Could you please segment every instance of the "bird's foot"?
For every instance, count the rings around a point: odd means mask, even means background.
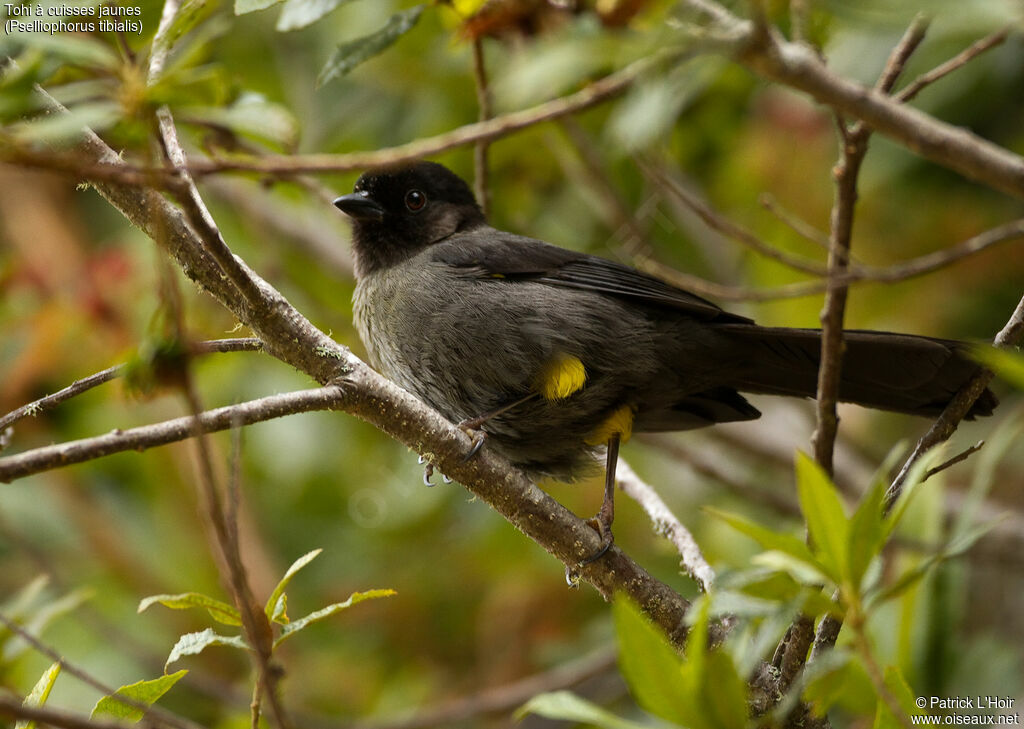
[[[463,459],[464,461],[468,461],[475,457],[483,445],[487,437],[486,432],[477,429],[486,421],[486,417],[481,416],[476,418],[467,419],[460,422],[457,427],[470,437],[473,442],[471,449]]]
[[[611,530],[611,523],[605,518],[604,509],[585,523],[597,532],[601,539],[601,545],[594,553],[578,562],[574,567],[566,566],[566,582],[572,588],[578,587],[580,579],[580,570],[587,565],[596,561],[605,555],[614,544],[614,536]]]
[[[428,487],[432,487],[436,484],[430,482],[434,472],[434,465],[426,459],[424,455],[419,455],[417,460],[420,465],[424,465],[423,483]],[[442,473],[441,475],[444,483],[449,484],[453,482],[453,479]]]

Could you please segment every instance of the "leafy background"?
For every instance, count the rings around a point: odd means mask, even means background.
[[[425,488],[415,455],[364,423],[335,413],[315,413],[251,426],[242,436],[243,554],[258,595],[267,596],[291,562],[314,548],[325,550],[288,587],[293,618],[373,587],[397,591],[311,626],[281,648],[286,704],[323,725],[391,721],[588,656],[599,655],[614,643],[611,611],[594,591],[566,589],[559,565],[455,484]],[[240,0],[234,7],[201,1],[161,83],[148,89],[111,34],[83,37],[3,36],[1,51],[20,60],[0,89],[0,114],[12,134],[63,137],[70,129],[18,128],[38,79],[120,149],[146,154],[147,109],[169,102],[191,148],[329,152],[378,149],[448,130],[478,118],[467,19],[480,4],[288,0],[263,10]],[[565,123],[545,123],[499,140],[490,147],[492,222],[499,227],[626,261],[643,257],[741,289],[770,288],[807,278],[707,230],[643,173],[643,165],[669,171],[724,213],[784,250],[823,259],[824,251],[797,235],[760,204],[763,195],[820,230],[827,230],[837,146],[831,117],[799,95],[758,82],[739,66],[700,55]],[[197,591],[227,599],[208,551],[195,496],[190,445],[181,444],[33,476],[0,488],[0,601],[6,613],[36,624],[63,655],[114,686],[157,676],[178,636],[210,625],[202,612],[135,611],[145,595]],[[160,325],[162,254],[97,195],[51,175],[0,165],[0,413],[134,355]],[[881,659],[899,666],[918,695],[1021,695],[1022,595],[1022,412],[1019,397],[1004,383],[996,417],[962,426],[949,453],[987,437],[989,447],[921,488],[883,567],[893,575],[925,559],[950,532],[949,506],[973,492],[1012,516],[961,558],[943,564],[872,616],[871,630]],[[701,510],[711,504],[800,536],[791,453],[808,446],[812,406],[760,398],[765,420],[680,436],[635,439],[623,454],[692,529],[712,564],[726,574],[746,567],[757,545]],[[363,355],[351,322],[348,228],[340,214],[307,187],[250,176],[216,176],[201,186],[229,245],[321,328]],[[878,137],[863,171],[853,249],[858,260],[883,265],[944,248],[1021,213],[1021,205],[927,163]],[[627,22],[614,27],[591,8],[572,18],[554,14],[530,32],[482,38],[497,112],[555,97],[672,42],[673,2],[638,2]],[[1024,257],[1012,243],[924,277],[891,285],[863,284],[851,293],[847,325],[982,340],[997,332],[1020,296]],[[920,95],[919,106],[1024,154],[1024,46],[1016,36]],[[17,425],[14,443],[18,450],[180,416],[183,402],[169,393],[142,397],[117,381]],[[870,83],[920,3],[820,3],[812,27],[836,72]],[[178,663],[191,671],[161,702],[213,727],[247,722],[249,664],[241,652],[217,647]],[[263,355],[241,353],[204,357],[196,368],[203,401],[210,407],[309,386],[307,379]],[[927,422],[844,407],[841,460],[857,492],[897,442],[921,435]],[[928,3],[936,19],[906,76],[925,71],[1006,22],[1008,4]],[[697,591],[637,508],[620,498],[616,540],[656,575],[689,596]],[[815,297],[723,303],[768,325],[815,326],[822,302]],[[2,684],[25,694],[51,662],[7,634],[0,661]],[[184,282],[187,323],[196,338],[233,336],[231,315]],[[577,692],[627,714],[635,711],[613,668],[577,686]],[[553,495],[581,515],[593,512],[601,494],[597,481],[548,487]],[[82,683],[60,680],[49,703],[89,711],[99,696]],[[834,717],[854,724],[870,697],[870,685],[850,681]],[[131,52],[144,57],[159,17],[159,3],[143,2],[143,36],[126,38]],[[688,466],[694,452],[718,465],[746,490]],[[461,148],[435,158],[472,178],[471,151]],[[337,194],[350,190],[356,174],[319,175],[318,181]],[[629,210],[648,234],[638,251],[623,223]],[[226,435],[214,438],[226,473],[231,447]],[[511,722],[507,711],[492,719],[468,718],[465,725]]]

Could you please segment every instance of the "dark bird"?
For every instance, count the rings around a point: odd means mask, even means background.
[[[619,445],[634,432],[677,431],[757,418],[761,413],[739,393],[815,397],[820,356],[820,330],[759,326],[704,299],[622,264],[490,227],[466,183],[439,163],[423,162],[368,171],[359,178],[352,193],[338,198],[333,204],[352,218],[357,284],[354,296],[355,322],[375,368],[481,439],[530,475],[572,480],[606,447],[605,498],[595,523],[606,550],[612,541],[614,475]],[[841,370],[839,399],[868,407],[934,417],[979,369],[960,342],[886,332],[848,330]],[[974,405],[968,417],[990,414],[998,401],[987,389]]]

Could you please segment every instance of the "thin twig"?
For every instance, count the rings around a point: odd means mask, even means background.
[[[843,326],[848,286],[838,281],[848,268],[859,171],[865,155],[870,132],[863,129],[858,133],[852,132],[841,118],[837,118],[837,127],[840,138],[840,160],[835,169],[836,191],[832,209],[828,265],[830,274],[820,319],[822,325],[820,362],[818,374],[816,400],[816,427],[811,439],[815,459],[830,477],[833,472],[833,450],[838,428],[837,403],[842,364]]]
[[[942,471],[969,458],[974,453],[980,450],[984,445],[986,441],[982,440],[974,445],[969,447],[953,457],[938,465],[927,470],[922,478],[922,482]]]
[[[853,266],[832,279],[835,284],[853,285],[866,282],[892,283],[931,273],[994,246],[1024,237],[1024,218],[986,231],[948,248],[889,266]],[[669,282],[697,293],[724,301],[765,301],[808,296],[821,293],[829,287],[826,280],[803,281],[767,289],[728,286],[680,272],[653,259],[637,259],[636,266]]]
[[[983,367],[973,378],[964,385],[924,436],[918,442],[887,491],[885,501],[886,511],[890,510],[899,497],[912,467],[923,454],[938,444],[948,440],[994,376],[991,370]],[[1018,344],[1024,337],[1024,298],[1022,298],[1007,323],[992,341],[996,347],[1009,347]]]
[[[485,121],[472,123],[432,137],[423,138],[395,147],[367,152],[344,154],[284,155],[268,155],[260,159],[222,159],[190,162],[188,170],[197,176],[227,171],[250,171],[284,175],[301,173],[354,171],[426,157],[482,140],[493,140],[541,123],[579,112],[619,95],[633,85],[636,80],[667,61],[683,58],[683,54],[676,50],[643,58],[588,85],[579,91],[526,109],[497,116]]]
[[[91,717],[56,709],[23,705],[22,701],[13,697],[0,695],[0,716],[4,716],[38,723],[42,725],[56,727],[60,729],[136,729],[139,725]],[[149,718],[145,718],[140,721],[144,727],[155,727],[160,725]]]
[[[715,577],[714,571],[703,556],[699,546],[690,532],[672,512],[653,488],[641,479],[625,461],[620,459],[618,463],[619,469],[618,481],[620,489],[641,506],[647,514],[653,525],[655,532],[669,540],[676,547],[681,559],[681,565],[686,572],[697,584],[701,592],[707,593],[711,587]]]
[[[114,695],[116,689],[100,681],[62,656],[55,650],[16,622],[0,611],[0,621],[7,630],[17,635],[31,645],[34,649],[54,662],[59,663],[63,672],[65,672],[106,696]],[[118,696],[118,701],[141,711],[153,722],[182,729],[202,729],[199,725],[156,706],[151,706],[127,696]]]
[[[483,122],[493,117],[491,95],[488,82],[482,36],[478,36],[473,39],[472,48],[474,79],[479,110],[478,121]],[[474,185],[477,200],[486,218],[490,216],[489,170],[487,158],[490,141],[486,139],[479,139],[474,146]]]
[[[931,21],[924,13],[918,13],[887,59],[885,67],[876,82],[875,89],[887,94],[891,93],[898,79],[903,72],[910,57],[924,39]]]
[[[108,434],[41,447],[0,459],[0,482],[7,482],[30,475],[125,451],[140,451],[193,437],[192,416],[185,416],[149,425],[123,430],[117,429]],[[336,409],[344,399],[336,388],[314,388],[306,390],[270,396],[242,403],[206,411],[200,417],[201,432],[208,433],[231,428],[236,422],[245,425],[303,412]]]
[[[981,54],[1005,42],[1011,32],[1011,28],[1006,27],[989,35],[973,44],[956,56],[915,79],[909,84],[894,95],[895,100],[906,102],[912,99],[923,89],[962,67]]]
[[[427,707],[418,711],[411,717],[393,720],[366,720],[347,725],[343,729],[426,729],[430,727],[450,726],[477,717],[512,711],[537,694],[569,688],[610,671],[615,666],[617,650],[602,649],[542,673],[526,677],[517,681],[485,690],[470,696],[449,701],[435,707]]]
[[[827,275],[829,270],[818,262],[789,254],[764,242],[751,232],[711,208],[707,203],[688,191],[677,181],[670,178],[664,171],[642,162],[641,167],[646,175],[657,183],[673,197],[696,213],[709,227],[731,238],[762,255],[778,262],[795,270],[819,276]]]
[[[762,193],[759,197],[760,205],[777,217],[780,221],[800,236],[826,250],[829,246],[828,235],[798,216],[782,207],[780,203],[770,193]]]
[[[122,375],[126,366],[121,363],[79,380],[56,392],[26,404],[0,417],[0,431],[28,416],[34,416],[63,402]],[[196,343],[191,348],[193,354],[216,352],[258,351],[262,346],[259,340],[254,338],[228,338],[230,339],[213,340]]]
[[[811,0],[790,0],[789,5],[789,12],[791,33],[792,37],[795,42],[808,42],[809,38],[810,14],[810,10]]]

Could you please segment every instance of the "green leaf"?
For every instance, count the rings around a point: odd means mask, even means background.
[[[268,619],[272,620],[278,609],[278,602],[294,575],[308,564],[320,554],[323,550],[318,548],[307,553],[294,561],[274,589],[269,597],[265,606],[265,613]]]
[[[888,516],[885,520],[885,539],[891,534],[902,519],[924,477],[925,473],[938,462],[944,451],[945,444],[939,444],[921,455],[911,468],[905,480],[899,497],[891,508]]]
[[[319,74],[316,84],[317,89],[332,80],[345,75],[358,65],[384,51],[415,26],[424,8],[424,5],[417,5],[407,10],[397,13],[391,17],[383,28],[364,37],[344,43],[337,48]]]
[[[30,634],[36,636],[40,635],[49,624],[55,619],[74,610],[92,595],[91,590],[76,590],[61,597],[34,610],[26,610],[23,622],[24,629]],[[29,649],[30,645],[19,636],[14,636],[4,647],[0,660],[4,663],[9,663]]]
[[[681,705],[680,723],[692,729],[745,729],[747,720],[746,711],[746,686],[740,678],[732,658],[724,651],[719,649],[707,651],[708,629],[710,614],[710,601],[705,598],[694,605],[698,615],[688,637],[686,649],[686,659],[680,671],[682,689],[677,700]]]
[[[719,77],[728,64],[724,59],[712,56],[703,56],[678,66],[667,73],[655,75],[640,82],[632,87],[621,102],[615,106],[607,124],[608,135],[626,150],[635,151],[660,143],[670,131],[681,112],[696,98],[701,98],[705,89]]]
[[[181,636],[173,648],[165,664],[165,668],[184,656],[200,654],[208,646],[228,646],[248,650],[248,644],[240,636],[225,636],[217,634],[211,628],[200,632],[190,633]]]
[[[994,371],[1000,378],[1010,383],[1018,389],[1024,389],[1024,352],[979,345],[971,349],[971,356]]]
[[[287,614],[287,594],[282,594],[279,598],[270,619],[273,622],[283,624],[287,624],[291,622]]]
[[[798,559],[787,553],[776,550],[770,550],[751,557],[751,564],[767,567],[774,570],[788,574],[799,583],[805,585],[818,585],[822,583],[831,581],[831,577],[825,573],[824,567],[817,562],[811,563]]]
[[[617,595],[613,603],[613,615],[617,638],[620,669],[637,703],[647,711],[674,723],[681,723],[686,714],[685,700],[680,672],[682,659],[660,630],[650,623],[634,603],[622,595]]]
[[[873,729],[903,729],[906,717],[918,715],[925,713],[917,707],[914,694],[897,667],[890,666],[885,669],[884,683],[889,693],[896,701],[903,715],[902,719],[896,716],[888,704],[882,697],[878,698]]]
[[[208,596],[194,592],[188,592],[175,595],[165,594],[150,596],[143,599],[138,606],[137,612],[141,613],[154,604],[158,603],[172,609],[183,609],[198,608],[205,609],[215,621],[225,625],[238,626],[242,625],[241,617],[237,610],[232,606]]]
[[[237,133],[253,136],[286,147],[291,147],[297,143],[299,131],[298,122],[286,107],[271,103],[258,94],[246,94],[228,107],[218,106],[204,106],[182,107],[177,110],[177,115],[182,121],[220,126]]]
[[[234,12],[236,16],[253,12],[265,9],[284,1],[282,0],[235,0],[234,5]]]
[[[707,659],[701,679],[701,688],[699,701],[695,705],[704,716],[710,729],[747,729],[747,695],[746,686],[739,674],[730,656],[724,650],[714,650],[707,654]]]
[[[38,708],[43,706],[48,698],[58,675],[61,670],[61,663],[55,662],[45,671],[23,702],[22,706]],[[35,720],[19,719],[13,729],[35,729],[37,724]]]
[[[275,29],[282,32],[296,30],[307,26],[317,21],[341,5],[353,0],[286,0]],[[241,0],[236,0],[236,14],[238,5]],[[260,3],[265,0],[256,0]]]
[[[165,675],[149,680],[144,680],[118,688],[114,694],[101,698],[94,707],[90,715],[90,719],[107,716],[132,722],[140,721],[145,713],[143,709],[131,704],[119,700],[119,697],[128,699],[148,707],[157,701],[181,679],[189,672],[183,669],[173,674]]]
[[[815,566],[818,562],[805,542],[792,535],[771,530],[756,523],[740,515],[707,506],[702,509],[710,515],[723,521],[730,526],[758,542],[764,549],[778,551],[788,554],[801,561]]]
[[[116,52],[107,44],[94,38],[66,33],[53,34],[38,32],[16,32],[9,35],[8,39],[26,47],[36,49],[69,65],[113,71],[119,67],[120,61]]]
[[[313,623],[318,622],[340,611],[367,600],[391,596],[397,594],[393,589],[376,589],[363,592],[353,593],[345,602],[333,604],[290,622],[282,628],[281,634],[274,642],[275,647],[291,636]]]
[[[883,603],[898,596],[915,584],[937,565],[942,562],[961,555],[969,549],[982,537],[994,528],[1004,517],[998,517],[988,522],[977,525],[954,537],[940,552],[925,559],[912,568],[903,573],[895,582],[872,594],[868,609],[872,610]]]
[[[824,716],[834,703],[844,696],[848,689],[853,667],[848,654],[840,649],[833,649],[805,667],[803,677],[804,687],[801,695],[804,701],[810,704],[816,716]]]
[[[652,729],[650,724],[640,724],[621,718],[590,702],[568,691],[556,691],[535,696],[516,711],[516,718],[521,720],[526,714],[533,714],[550,719],[565,721],[597,727],[601,729]]]
[[[211,14],[218,4],[215,0],[183,0],[168,28],[154,40],[153,54],[167,54],[179,39],[190,31]]]
[[[839,582],[848,577],[847,547],[849,539],[849,523],[836,489],[819,465],[803,452],[798,452],[796,462],[797,485],[800,503],[810,534],[813,551],[834,581]]]
[[[11,125],[8,129],[15,137],[24,141],[49,143],[72,142],[83,136],[86,128],[96,131],[105,130],[118,121],[121,111],[119,105],[111,101],[99,101],[78,106],[67,112],[56,112],[27,121]]]
[[[876,478],[862,500],[850,521],[847,547],[846,547],[849,576],[852,587],[858,588],[870,563],[881,551],[886,537],[883,512],[884,497],[887,486],[886,482],[880,478]]]

